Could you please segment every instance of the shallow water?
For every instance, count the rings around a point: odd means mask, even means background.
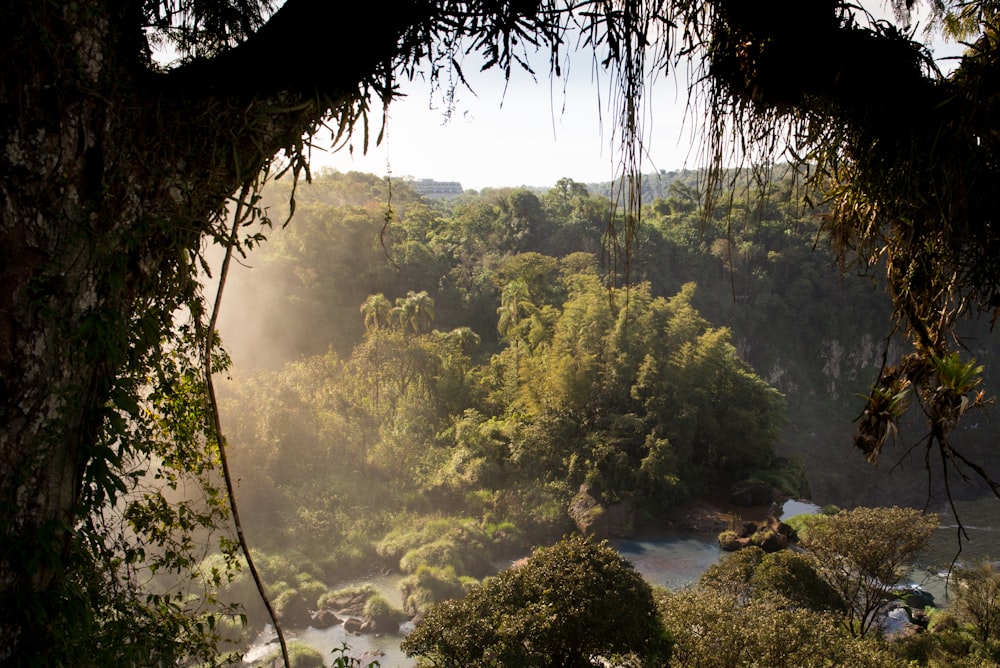
[[[675,590],[696,582],[702,573],[719,559],[721,553],[715,536],[686,532],[671,532],[611,542],[622,555],[634,564],[639,573],[651,583]],[[398,647],[403,635],[349,635],[341,624],[327,629],[289,629],[286,634],[289,640],[296,639],[322,652],[328,665],[332,660],[332,650],[340,647],[346,642],[351,648],[349,655],[356,657],[371,657],[373,653],[381,653],[376,657],[382,668],[413,668],[415,661],[406,657]],[[401,595],[398,587],[401,575],[372,577],[338,584],[336,588],[358,585],[370,584],[396,606],[401,608]],[[257,638],[244,659],[244,663],[250,665],[262,659],[275,649],[277,645],[267,645],[275,636],[270,628]]]
[[[968,563],[985,557],[996,563],[1000,558],[1000,501],[992,496],[977,500],[956,502],[955,506],[965,531],[960,538],[959,523],[950,507],[943,505],[935,510],[939,513],[940,526],[933,536],[927,548],[917,557],[917,566],[911,575],[912,580],[934,594],[936,603],[940,607],[947,606],[950,600],[947,575],[952,564]]]
[[[822,508],[814,503],[792,499],[789,499],[783,503],[781,512],[778,518],[781,522],[793,517],[805,514],[816,514],[821,512]]]
[[[722,552],[719,547],[716,536],[712,535],[682,532],[624,540],[613,541],[612,545],[635,566],[637,571],[651,584],[676,590],[695,583],[706,569],[718,561]]]
[[[612,545],[635,566],[639,573],[652,584],[675,590],[694,584],[705,570],[718,561],[722,554],[715,535],[672,531],[613,541]],[[415,661],[406,657],[398,647],[403,635],[350,635],[339,625],[325,630],[311,629],[290,629],[288,635],[321,651],[328,665],[332,660],[332,650],[346,643],[351,647],[350,655],[356,657],[371,657],[373,653],[381,653],[377,658],[382,668],[413,668]],[[941,527],[932,538],[930,546],[918,559],[918,565],[911,575],[911,581],[933,593],[939,606],[948,605],[944,578],[939,576],[955,558],[958,546],[956,535],[957,525],[951,512],[941,508]],[[957,504],[960,516],[970,538],[963,542],[961,559],[972,559],[984,556],[1000,557],[1000,500],[992,498]],[[337,588],[355,585],[370,584],[396,606],[401,608],[400,575],[367,578],[338,584]],[[799,514],[820,512],[820,506],[806,502],[789,500],[783,506],[779,518],[783,520]],[[273,629],[259,637],[244,660],[249,664],[266,656],[274,647],[263,644],[274,637]]]
[[[297,640],[323,653],[326,666],[332,663],[334,649],[339,649],[346,643],[350,649],[347,655],[368,661],[378,660],[382,668],[412,668],[415,662],[407,657],[398,647],[403,634],[357,635],[348,634],[342,624],[321,630],[310,627],[303,629],[286,629],[286,641]],[[336,585],[335,589],[367,585],[372,586],[397,608],[402,608],[402,597],[399,585],[402,578],[400,574],[376,576],[343,582]],[[244,664],[251,665],[256,661],[260,661],[277,649],[277,644],[268,644],[276,637],[273,629],[269,626],[254,642],[244,658]]]

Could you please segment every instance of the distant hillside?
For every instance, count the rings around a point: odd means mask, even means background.
[[[270,368],[331,349],[346,357],[364,337],[361,305],[370,294],[382,293],[391,301],[424,290],[434,302],[434,327],[444,331],[468,327],[482,340],[478,353],[483,360],[505,347],[496,322],[504,288],[515,278],[524,279],[533,306],[559,305],[558,266],[595,257],[606,272],[611,266],[605,237],[614,208],[607,196],[611,183],[588,186],[565,179],[549,190],[491,189],[437,202],[422,198],[404,182],[393,184],[391,201],[382,178],[355,173],[326,175],[298,188],[295,218],[287,228],[268,231],[271,240],[253,258],[255,271],[242,273],[230,284],[228,313],[244,313],[241,323],[233,321],[222,332],[236,359]],[[922,435],[918,426],[904,436],[903,445],[887,452],[882,471],[873,469],[851,448],[852,423],[886,353],[895,355],[888,301],[876,281],[839,270],[822,239],[820,213],[803,204],[801,184],[779,169],[765,187],[740,190],[704,217],[700,173],[686,170],[643,178],[644,220],[629,260],[629,279],[647,283],[652,297],[675,295],[687,282],[698,284],[691,303],[713,326],[729,328],[738,354],[788,399],[788,423],[780,452],[805,461],[814,498],[846,505],[878,502],[890,487],[892,499],[920,504],[928,494],[920,446],[901,470],[891,465]],[[987,368],[987,380],[996,388],[989,364],[998,351],[984,323],[970,325],[970,347]],[[989,452],[988,429],[963,431],[957,442],[972,454]],[[289,193],[279,187],[268,195],[273,218],[279,221]]]

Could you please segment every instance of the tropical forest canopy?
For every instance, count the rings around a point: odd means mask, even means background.
[[[249,336],[243,315],[263,312],[261,340],[236,345],[233,378],[222,385],[222,408],[245,524],[282,616],[302,596],[312,609],[334,599],[332,584],[379,569],[403,574],[400,617],[431,615],[410,644],[433,657],[444,651],[456,665],[473,665],[484,646],[443,647],[458,619],[493,627],[490,614],[512,615],[518,628],[532,628],[524,601],[501,613],[503,596],[525,596],[525,573],[479,582],[495,570],[495,563],[584,527],[601,535],[625,535],[691,497],[728,491],[740,483],[763,484],[783,494],[848,505],[928,502],[925,473],[920,459],[887,481],[859,477],[858,462],[844,462],[860,393],[887,352],[904,341],[889,337],[888,308],[870,279],[841,273],[830,253],[815,246],[820,216],[802,203],[806,195],[793,170],[782,168],[765,191],[750,189],[706,220],[696,171],[663,175],[644,213],[640,245],[632,260],[633,284],[610,289],[600,259],[609,200],[566,178],[549,190],[487,190],[444,201],[425,200],[397,181],[387,224],[387,181],[359,173],[321,175],[298,192],[295,224],[272,232],[251,270],[234,275],[230,287],[233,334]],[[814,530],[810,548],[832,565],[846,549],[861,558],[869,553],[874,521],[889,550],[909,550],[878,577],[893,584],[930,533],[916,511],[871,511],[855,529]],[[661,614],[682,637],[699,617],[731,603],[714,590],[665,598]],[[828,642],[832,653],[883,652],[847,643],[827,618],[799,610],[804,657]],[[872,611],[894,597],[888,589],[875,607],[864,596],[849,607],[846,593],[830,594],[822,610],[843,613],[847,634],[861,618],[860,636],[882,622]],[[245,573],[222,596],[254,600]],[[753,609],[770,622],[782,605],[766,595]],[[278,187],[263,202],[280,215],[288,192]],[[432,613],[436,603],[469,593],[470,599]],[[963,442],[976,452],[990,445],[969,432]],[[282,296],[261,299],[263,287],[280,284]],[[707,650],[688,638],[689,660]],[[263,623],[263,613],[250,603],[252,626]],[[822,641],[804,631],[812,624],[827,634]]]

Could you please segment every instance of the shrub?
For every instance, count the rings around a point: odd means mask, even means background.
[[[974,564],[960,568],[956,568],[953,574],[957,584],[956,591],[956,598],[953,609],[958,618],[971,625],[979,641],[983,643],[1000,638],[1000,571],[996,570],[988,559],[984,558]]]
[[[434,665],[449,668],[470,668],[476,666],[591,666],[596,657],[630,657],[628,666],[638,660],[654,666],[664,666],[669,658],[671,641],[658,620],[652,591],[636,570],[607,543],[597,544],[575,536],[548,548],[539,549],[521,566],[510,568],[471,590],[464,599],[447,601],[432,608],[401,645],[408,655],[428,658]]]
[[[808,556],[785,550],[764,555],[750,579],[750,585],[756,596],[761,597],[779,596],[798,607],[819,612],[842,612],[845,606],[843,599],[837,593],[819,574],[816,562]]]
[[[890,508],[858,508],[829,516],[808,516],[804,532],[800,533],[800,542],[818,559],[821,575],[845,602],[844,628],[854,635],[863,636],[880,624],[879,611],[894,598],[893,589],[909,568],[915,555],[924,548],[938,524],[937,518],[914,509],[894,507]]]
[[[492,542],[488,535],[472,520],[455,518],[439,518],[409,524],[391,531],[378,545],[378,553],[387,558],[399,560],[399,568],[406,573],[415,573],[422,565],[441,569],[452,567],[456,573],[473,575],[480,577],[492,571],[492,566],[490,562]]]
[[[439,569],[426,566],[421,566],[414,574],[404,579],[400,585],[403,595],[403,609],[409,616],[415,616],[430,609],[433,605],[445,600],[461,598],[465,593],[464,587],[452,568]]]
[[[720,533],[718,537],[718,542],[721,549],[730,552],[734,552],[738,550],[740,546],[740,539],[737,532],[731,530],[727,530]]]
[[[659,608],[664,624],[676,642],[670,666],[677,668],[751,668],[761,666],[795,666],[799,668],[826,668],[830,666],[863,666],[867,668],[904,668],[905,663],[890,653],[880,642],[850,638],[839,629],[836,618],[830,615],[788,606],[784,599],[753,598],[741,604],[723,591],[701,587],[676,593],[662,592],[659,596]]]
[[[399,624],[407,619],[407,615],[401,610],[394,607],[381,594],[374,594],[368,600],[365,605],[364,612],[364,616],[372,621],[377,629],[395,629]]]
[[[317,602],[317,608],[321,609],[328,608],[334,608],[338,610],[349,610],[351,614],[358,615],[362,614],[363,607],[369,599],[377,594],[374,588],[370,585],[345,587],[334,591],[326,592],[320,596]]]
[[[325,666],[323,655],[317,650],[296,640],[293,640],[288,643],[288,651],[290,663],[290,668],[324,668]],[[277,648],[267,656],[259,663],[255,664],[255,668],[263,668],[272,666],[281,660],[280,648]]]

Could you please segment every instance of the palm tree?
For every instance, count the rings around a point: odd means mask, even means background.
[[[467,356],[479,346],[481,339],[470,327],[460,327],[448,332],[445,336],[445,340],[455,343]]]
[[[506,284],[502,291],[501,298],[501,306],[497,309],[498,317],[497,329],[502,340],[508,340],[517,334],[518,326],[524,317],[532,315],[538,311],[531,299],[530,291],[526,282],[522,279],[516,279]]]
[[[407,298],[397,298],[395,307],[392,311],[395,315],[403,331],[409,330],[418,335],[424,331],[428,330],[435,317],[434,310],[434,300],[428,295],[427,291],[415,292],[411,290],[407,294]]]
[[[361,306],[360,310],[364,317],[365,331],[372,330],[378,331],[390,324],[391,305],[389,301],[382,293],[369,295]]]

